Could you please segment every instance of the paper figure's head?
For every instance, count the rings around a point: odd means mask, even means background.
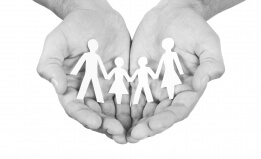
[[[146,66],[148,62],[146,57],[140,57],[138,61],[139,66],[142,67]]]
[[[167,38],[163,40],[162,43],[162,48],[166,50],[171,50],[174,46],[174,40],[171,38]]]
[[[121,57],[117,57],[114,62],[116,63],[114,64],[118,67],[122,67],[124,63],[124,61]]]
[[[92,52],[96,52],[98,48],[98,42],[94,39],[92,39],[88,41],[88,47],[91,53]]]

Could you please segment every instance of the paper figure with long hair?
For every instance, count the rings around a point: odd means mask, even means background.
[[[164,63],[165,69],[165,70],[162,82],[161,87],[162,88],[166,87],[169,98],[169,99],[173,99],[174,97],[174,91],[175,85],[180,84],[181,84],[181,81],[175,70],[174,66],[175,64],[179,72],[179,74],[183,74],[183,71],[178,57],[176,52],[172,52],[171,50],[174,46],[174,42],[173,39],[169,38],[167,38],[162,41],[162,46],[166,51],[162,56],[159,63],[156,73],[157,78],[158,77],[162,68],[162,67]]]

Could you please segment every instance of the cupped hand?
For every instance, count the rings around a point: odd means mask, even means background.
[[[163,1],[146,14],[135,33],[132,44],[130,58],[130,70],[131,74],[139,67],[137,62],[139,57],[143,56],[147,57],[149,62],[147,66],[151,67],[156,72],[159,61],[164,51],[161,45],[162,40],[166,38],[171,38],[175,41],[175,45],[173,51],[178,53],[184,74],[180,76],[182,84],[175,86],[175,96],[173,100],[169,100],[166,88],[161,88],[161,83],[164,72],[162,70],[159,80],[150,80],[150,87],[155,101],[147,104],[145,95],[141,96],[139,104],[131,106],[131,113],[133,124],[128,134],[127,138],[129,142],[135,142],[162,132],[170,127],[175,123],[184,119],[188,116],[193,109],[203,93],[209,81],[220,77],[224,72],[224,65],[222,57],[219,38],[213,30],[202,17],[199,12],[194,9],[189,4],[177,3],[175,1]],[[133,97],[137,86],[137,82],[131,84]]]
[[[99,74],[99,80],[104,97],[104,103],[97,103],[95,99],[94,93],[91,83],[83,101],[76,99],[84,74],[84,68],[79,72],[77,76],[69,75],[76,63],[83,53],[88,52],[87,42],[91,39],[97,39],[99,46],[97,53],[101,58],[108,73],[114,66],[114,59],[117,57],[122,57],[125,61],[123,68],[128,71],[130,40],[129,34],[123,19],[117,12],[112,9],[104,10],[106,11],[83,9],[80,10],[75,10],[67,15],[63,21],[48,35],[45,41],[43,52],[38,65],[37,71],[41,76],[53,84],[59,97],[60,102],[68,115],[86,127],[105,134],[119,143],[126,143],[126,131],[131,125],[129,102],[129,96],[124,96],[122,100],[122,104],[116,104],[113,94],[108,93],[113,80],[105,80],[100,71]]]

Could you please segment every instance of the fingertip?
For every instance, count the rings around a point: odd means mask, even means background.
[[[133,138],[131,135],[132,130],[129,130],[126,136],[128,136],[126,138],[129,143],[136,143],[140,141],[138,140]]]
[[[112,138],[116,143],[121,144],[126,144],[127,142],[125,135],[124,134],[122,135],[113,135]]]
[[[115,135],[119,135],[124,133],[124,129],[120,122],[118,120],[111,118],[105,118],[103,122],[103,128],[110,134]]]
[[[164,129],[171,127],[174,123],[175,121],[174,118],[175,120],[173,113],[169,111],[165,111],[160,113],[159,113],[150,118],[149,123],[148,123],[151,130],[156,131],[162,131],[160,130]]]
[[[57,73],[56,77],[53,78],[57,80],[57,87],[56,92],[61,95],[65,93],[67,89],[67,78],[64,72],[60,72],[59,74]]]
[[[65,84],[62,83],[64,82],[59,82],[58,84],[58,82],[55,78],[51,78],[51,80],[50,81],[55,89],[56,93],[60,95],[64,94],[66,92],[66,88],[67,89]]]
[[[202,78],[200,84],[200,88],[201,90],[205,88],[207,85],[210,79],[209,76],[206,76]]]
[[[49,64],[47,65],[39,64],[37,68],[37,71],[40,76],[50,82],[51,82],[55,89],[56,93],[61,95],[64,94],[67,88],[67,79],[66,75],[63,70],[62,67],[57,64]]]
[[[136,140],[141,140],[146,138],[150,136],[151,135],[151,131],[147,125],[143,123],[137,125],[132,129],[131,134],[131,136]]]
[[[207,85],[207,83],[211,80],[213,80],[219,78],[223,75],[225,71],[225,67],[223,61],[213,59],[210,61],[204,62],[200,64],[194,75],[193,82],[193,86],[194,90],[199,91],[203,90]]]
[[[102,124],[102,120],[100,116],[97,114],[93,112],[94,113],[87,115],[89,116],[86,116],[85,122],[84,122],[87,127],[91,129],[96,129],[100,128],[101,124]]]

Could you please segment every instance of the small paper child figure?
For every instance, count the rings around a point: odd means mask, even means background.
[[[154,79],[158,78],[157,77],[155,73],[153,72],[151,68],[147,67],[146,68],[147,62],[147,58],[145,57],[140,57],[138,61],[140,68],[136,70],[131,78],[131,83],[138,75],[138,81],[139,81],[134,97],[133,102],[134,106],[136,104],[138,104],[142,89],[144,89],[144,91],[146,98],[147,102],[152,102],[153,100],[152,94],[149,86],[148,75],[148,74]]]
[[[172,52],[171,50],[174,46],[174,42],[173,39],[169,38],[167,38],[162,41],[162,49],[163,47],[166,51],[162,56],[159,63],[156,73],[157,77],[158,77],[162,68],[162,67],[164,63],[165,69],[165,71],[162,82],[161,87],[162,88],[166,87],[168,93],[169,99],[173,99],[174,97],[174,91],[175,85],[180,84],[181,82],[174,68],[174,64],[176,64],[177,67],[180,74],[183,74],[183,70],[182,70],[180,62],[176,52]]]
[[[122,96],[124,94],[128,94],[128,91],[123,81],[123,78],[124,76],[129,83],[130,79],[130,78],[128,74],[122,67],[124,63],[124,61],[121,57],[117,57],[114,62],[115,62],[116,68],[115,68],[110,72],[106,78],[107,79],[111,79],[112,76],[115,75],[115,79],[109,91],[109,93],[113,93],[117,96],[116,97],[117,104],[121,104]]]
[[[99,82],[98,75],[98,65],[99,65],[104,77],[108,76],[107,75],[107,73],[100,56],[95,53],[98,48],[98,44],[96,40],[94,39],[92,39],[88,41],[88,45],[90,52],[84,53],[81,57],[78,62],[75,66],[71,73],[73,75],[77,75],[77,74],[84,63],[85,61],[85,74],[79,91],[77,97],[77,99],[83,99],[86,93],[88,87],[90,83],[90,81],[92,81],[95,94],[97,102],[104,103],[103,95],[101,89]]]

